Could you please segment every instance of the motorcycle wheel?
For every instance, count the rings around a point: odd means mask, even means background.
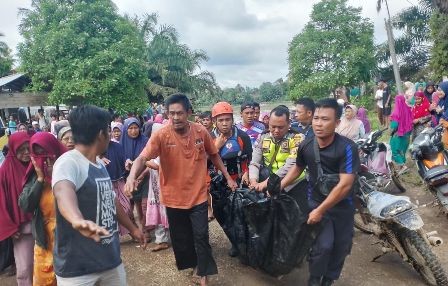
[[[390,164],[389,162],[390,174],[391,178],[394,186],[402,193],[406,192],[406,189],[401,182],[397,175],[397,171],[396,171],[395,167],[392,162]]]
[[[406,229],[402,229],[400,237],[404,248],[412,266],[422,277],[428,285],[440,286],[441,285],[448,285],[448,278],[438,259],[432,251],[430,247],[420,233],[416,231]]]
[[[371,222],[367,215],[366,215],[363,220],[362,214],[358,211],[360,210],[356,210],[354,217],[354,226],[361,231],[368,234],[373,234],[375,225],[373,222]]]

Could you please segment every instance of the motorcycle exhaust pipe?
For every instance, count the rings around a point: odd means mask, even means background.
[[[431,245],[436,247],[442,245],[443,243],[443,242],[442,238],[434,236],[430,236],[429,238],[428,236],[428,239]]]

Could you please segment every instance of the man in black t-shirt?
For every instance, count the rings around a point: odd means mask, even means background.
[[[345,258],[350,252],[352,243],[354,207],[352,199],[353,193],[353,187],[360,164],[356,144],[348,138],[336,134],[335,130],[340,121],[342,111],[334,99],[323,99],[317,103],[312,123],[315,138],[308,138],[298,146],[296,164],[282,180],[281,187],[284,188],[289,185],[308,167],[309,172],[308,201],[311,210],[307,223],[314,224],[321,222],[322,229],[313,246],[310,256],[309,267],[310,275],[309,286],[333,285],[334,280],[338,279],[342,270]],[[318,142],[321,166],[324,174],[339,174],[339,182],[331,191],[328,196],[323,196],[315,186],[318,179],[318,168],[314,153],[314,140]]]

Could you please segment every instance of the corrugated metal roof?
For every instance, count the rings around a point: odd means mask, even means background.
[[[21,77],[25,75],[22,73],[16,73],[18,74],[14,74],[3,77],[0,78],[0,87],[1,87]]]

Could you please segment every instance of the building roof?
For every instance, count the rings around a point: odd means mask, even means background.
[[[13,92],[18,91],[23,91],[26,86],[31,82],[29,78],[24,75],[26,74],[20,73],[16,73],[18,74],[14,74],[3,77],[0,78],[0,91],[4,90],[13,91]]]

